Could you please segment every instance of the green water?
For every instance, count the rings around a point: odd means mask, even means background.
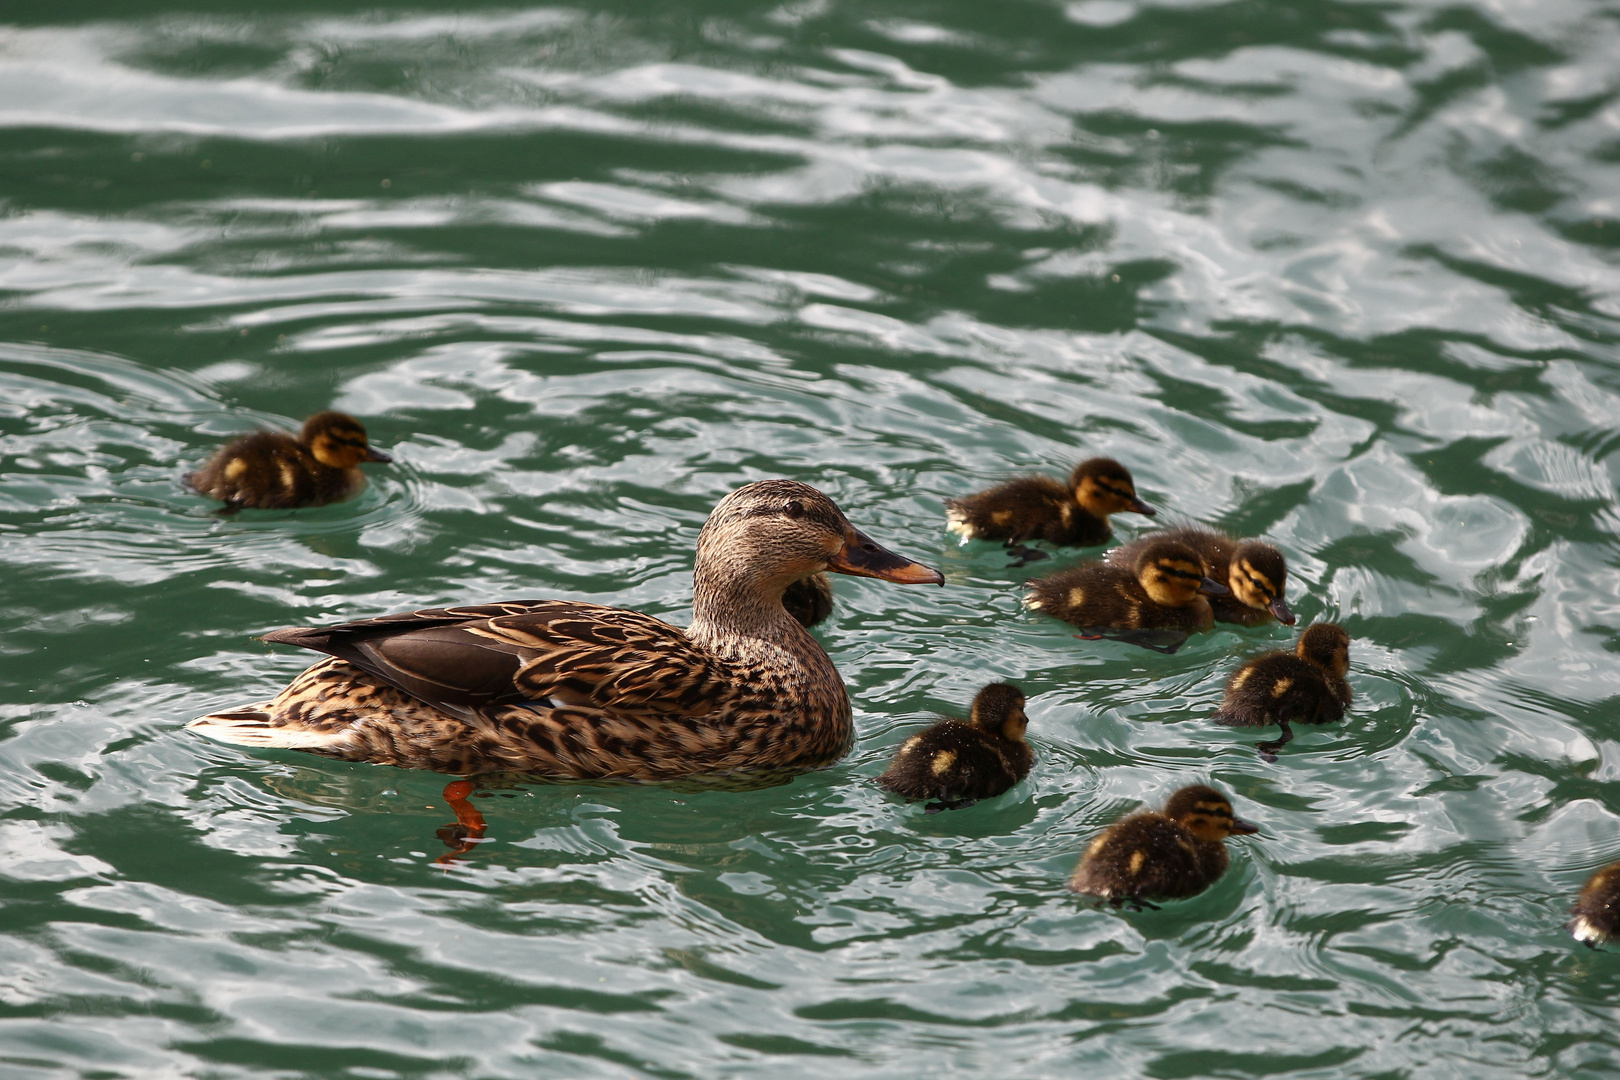
[[[0,5],[0,400],[0,1072],[9,1078],[1033,1076],[1600,1077],[1620,1066],[1620,956],[1579,948],[1560,927],[1585,876],[1620,855],[1620,519],[1613,502],[1620,459],[1620,8],[1603,3],[1199,2],[645,2],[566,7],[56,2]],[[255,641],[264,631],[444,603],[555,595],[687,618],[693,540],[710,506],[740,482],[781,474],[819,485],[877,540],[945,571],[943,590],[839,579],[837,614],[818,634],[850,686],[860,743],[837,768],[754,792],[534,784],[488,793],[489,840],[446,871],[444,777],[212,744],[180,730],[190,716],[269,695],[310,659]],[[1172,656],[1090,642],[1018,608],[1020,572],[990,545],[955,546],[940,502],[1021,470],[1059,472],[1091,452],[1121,458],[1165,521],[1196,519],[1271,538],[1290,558],[1294,610],[1350,629],[1356,703],[1345,724],[1302,733],[1274,765],[1208,716],[1239,659],[1292,640],[1286,629],[1217,630]],[[1261,829],[1207,895],[1140,915],[1095,910],[1062,888],[1085,841],[1106,823],[1190,780],[1215,781]],[[229,435],[335,407],[355,413],[396,460],[351,504],[221,519],[177,481]],[[872,784],[900,740],[995,677],[1026,688],[1038,766],[1013,792],[965,811],[927,816]]]

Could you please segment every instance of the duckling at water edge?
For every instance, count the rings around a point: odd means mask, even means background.
[[[1238,540],[1224,533],[1201,527],[1186,527],[1148,534],[1109,552],[1106,557],[1107,562],[1124,567],[1132,567],[1145,546],[1163,539],[1184,543],[1199,554],[1209,566],[1211,576],[1227,585],[1232,594],[1214,598],[1210,601],[1215,621],[1254,626],[1276,620],[1291,627],[1296,620],[1284,597],[1287,579],[1286,559],[1275,546],[1260,540]]]
[[[263,430],[238,438],[221,449],[186,481],[199,494],[225,502],[224,512],[233,513],[245,507],[279,509],[319,506],[352,498],[367,482],[359,466],[363,462],[389,463],[392,456],[369,445],[364,427],[352,416],[329,410],[309,417],[297,438],[284,432]]]
[[[1227,588],[1208,577],[1206,564],[1192,548],[1173,541],[1158,541],[1141,548],[1133,570],[1098,560],[1029,582],[1025,605],[1083,629],[1082,639],[1106,638],[1125,641],[1173,654],[1191,633],[1210,630],[1214,618],[1206,595],[1223,595]]]
[[[1281,739],[1259,743],[1258,750],[1268,758],[1293,738],[1290,722],[1322,724],[1340,721],[1353,696],[1347,680],[1349,636],[1341,626],[1333,623],[1315,623],[1300,633],[1295,652],[1275,651],[1253,657],[1241,665],[1228,681],[1223,702],[1213,718],[1219,723],[1232,726],[1280,726]]]
[[[1173,793],[1162,813],[1147,811],[1127,816],[1091,841],[1068,885],[1072,891],[1100,898],[1116,907],[1126,904],[1137,910],[1156,907],[1150,900],[1190,897],[1203,891],[1223,875],[1230,859],[1223,843],[1227,836],[1255,834],[1259,827],[1235,817],[1228,799],[1213,787],[1192,784]]]
[[[1587,881],[1571,911],[1573,916],[1567,927],[1576,939],[1592,948],[1608,942],[1620,934],[1620,862],[1614,862],[1600,869]]]
[[[1020,477],[975,494],[946,501],[948,530],[960,535],[964,544],[970,539],[1002,540],[1020,559],[1015,566],[1047,555],[1018,545],[1031,540],[1044,540],[1057,545],[1094,546],[1106,543],[1112,535],[1109,515],[1128,511],[1153,516],[1158,512],[1138,497],[1130,471],[1113,459],[1100,457],[1086,460],[1075,467],[1066,485],[1043,475]]]
[[[1015,685],[1000,683],[984,686],[974,698],[968,723],[947,718],[905,741],[889,768],[877,780],[884,787],[912,800],[935,799],[926,809],[930,812],[967,807],[979,800],[1002,794],[1028,774],[1034,758],[1025,736],[1028,720],[1025,710],[1025,694]]]

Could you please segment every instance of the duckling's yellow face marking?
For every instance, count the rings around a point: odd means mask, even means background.
[[[224,468],[223,475],[228,480],[237,480],[249,469],[248,463],[243,458],[234,458]]]
[[[1139,873],[1146,860],[1146,853],[1140,849],[1132,853],[1128,865],[1128,873],[1133,876]]]
[[[1199,800],[1190,810],[1184,811],[1177,821],[1199,840],[1218,842],[1231,835],[1255,831],[1253,827],[1237,821],[1229,804],[1225,799],[1214,798]]]
[[[1280,698],[1286,694],[1293,686],[1294,680],[1290,677],[1285,677],[1278,680],[1274,685],[1271,692],[1272,698]]]
[[[1144,566],[1139,576],[1139,581],[1143,589],[1154,602],[1169,607],[1180,607],[1189,604],[1197,597],[1205,572],[1203,564],[1178,557],[1161,557]]]
[[[342,424],[323,428],[309,440],[311,455],[320,463],[329,467],[346,469],[354,467],[367,459],[368,443],[365,432],[358,427]]]
[[[1094,516],[1105,518],[1112,514],[1131,511],[1139,504],[1133,483],[1129,477],[1105,474],[1082,477],[1074,492],[1075,502]]]
[[[1229,587],[1235,597],[1247,607],[1263,610],[1269,608],[1281,591],[1281,587],[1256,568],[1246,559],[1233,560],[1229,570]]]
[[[938,753],[931,764],[931,772],[936,776],[942,775],[950,769],[958,757],[954,751],[945,750]]]

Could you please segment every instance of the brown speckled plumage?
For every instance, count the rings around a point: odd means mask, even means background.
[[[975,494],[946,501],[948,530],[960,534],[964,543],[969,539],[1004,540],[1010,545],[1038,539],[1059,545],[1094,546],[1106,543],[1112,537],[1109,514],[1132,511],[1152,516],[1156,512],[1137,497],[1133,479],[1126,468],[1111,458],[1092,458],[1077,465],[1066,484],[1041,475],[1017,478]]]
[[[392,460],[387,454],[370,446],[363,426],[350,415],[328,411],[309,417],[298,437],[279,431],[258,431],[230,442],[186,480],[199,494],[222,501],[229,512],[245,508],[282,509],[317,506],[352,498],[367,482],[359,464],[366,461],[384,463]]]
[[[905,740],[887,771],[877,778],[881,786],[913,800],[934,799],[930,810],[955,809],[1004,793],[1029,773],[1034,756],[1023,735],[1027,724],[1024,693],[1014,685],[999,683],[984,687],[976,695],[968,723],[948,718]]]
[[[827,569],[907,583],[939,583],[940,575],[882,549],[849,525],[832,501],[806,485],[780,480],[749,484],[721,500],[698,538],[692,625],[684,631],[642,613],[569,601],[541,600],[409,612],[329,627],[278,631],[265,638],[333,654],[304,672],[270,702],[198,718],[189,727],[226,742],[300,749],[335,757],[461,774],[510,771],[560,777],[659,780],[737,770],[802,770],[828,765],[846,752],[852,738],[849,702],[838,673],[819,645],[782,607],[781,594],[790,582]]]
[[[1277,621],[1293,626],[1295,618],[1284,597],[1287,583],[1287,567],[1285,557],[1271,544],[1255,539],[1241,540],[1208,528],[1193,526],[1149,533],[1107,553],[1105,559],[1113,565],[1132,567],[1146,546],[1162,539],[1182,543],[1199,553],[1210,569],[1210,575],[1232,590],[1230,595],[1210,597],[1214,621],[1251,626]]]
[[[1223,840],[1229,835],[1256,833],[1256,826],[1234,817],[1229,801],[1218,791],[1203,784],[1180,788],[1171,797],[1162,813],[1142,812],[1126,817],[1096,837],[1088,846],[1068,885],[1073,891],[1097,897],[1114,905],[1151,906],[1151,900],[1182,898],[1201,893],[1223,875],[1229,863]]]
[[[1620,935],[1620,862],[1614,862],[1600,869],[1587,881],[1571,910],[1572,919],[1566,926],[1576,939],[1593,948],[1607,943]]]

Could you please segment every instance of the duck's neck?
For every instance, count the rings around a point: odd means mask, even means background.
[[[700,644],[714,648],[724,641],[753,640],[777,645],[795,652],[804,652],[806,644],[814,646],[814,641],[797,621],[787,613],[782,603],[782,594],[790,582],[757,579],[744,575],[719,573],[701,561],[694,574],[693,619],[687,630],[688,637]]]

